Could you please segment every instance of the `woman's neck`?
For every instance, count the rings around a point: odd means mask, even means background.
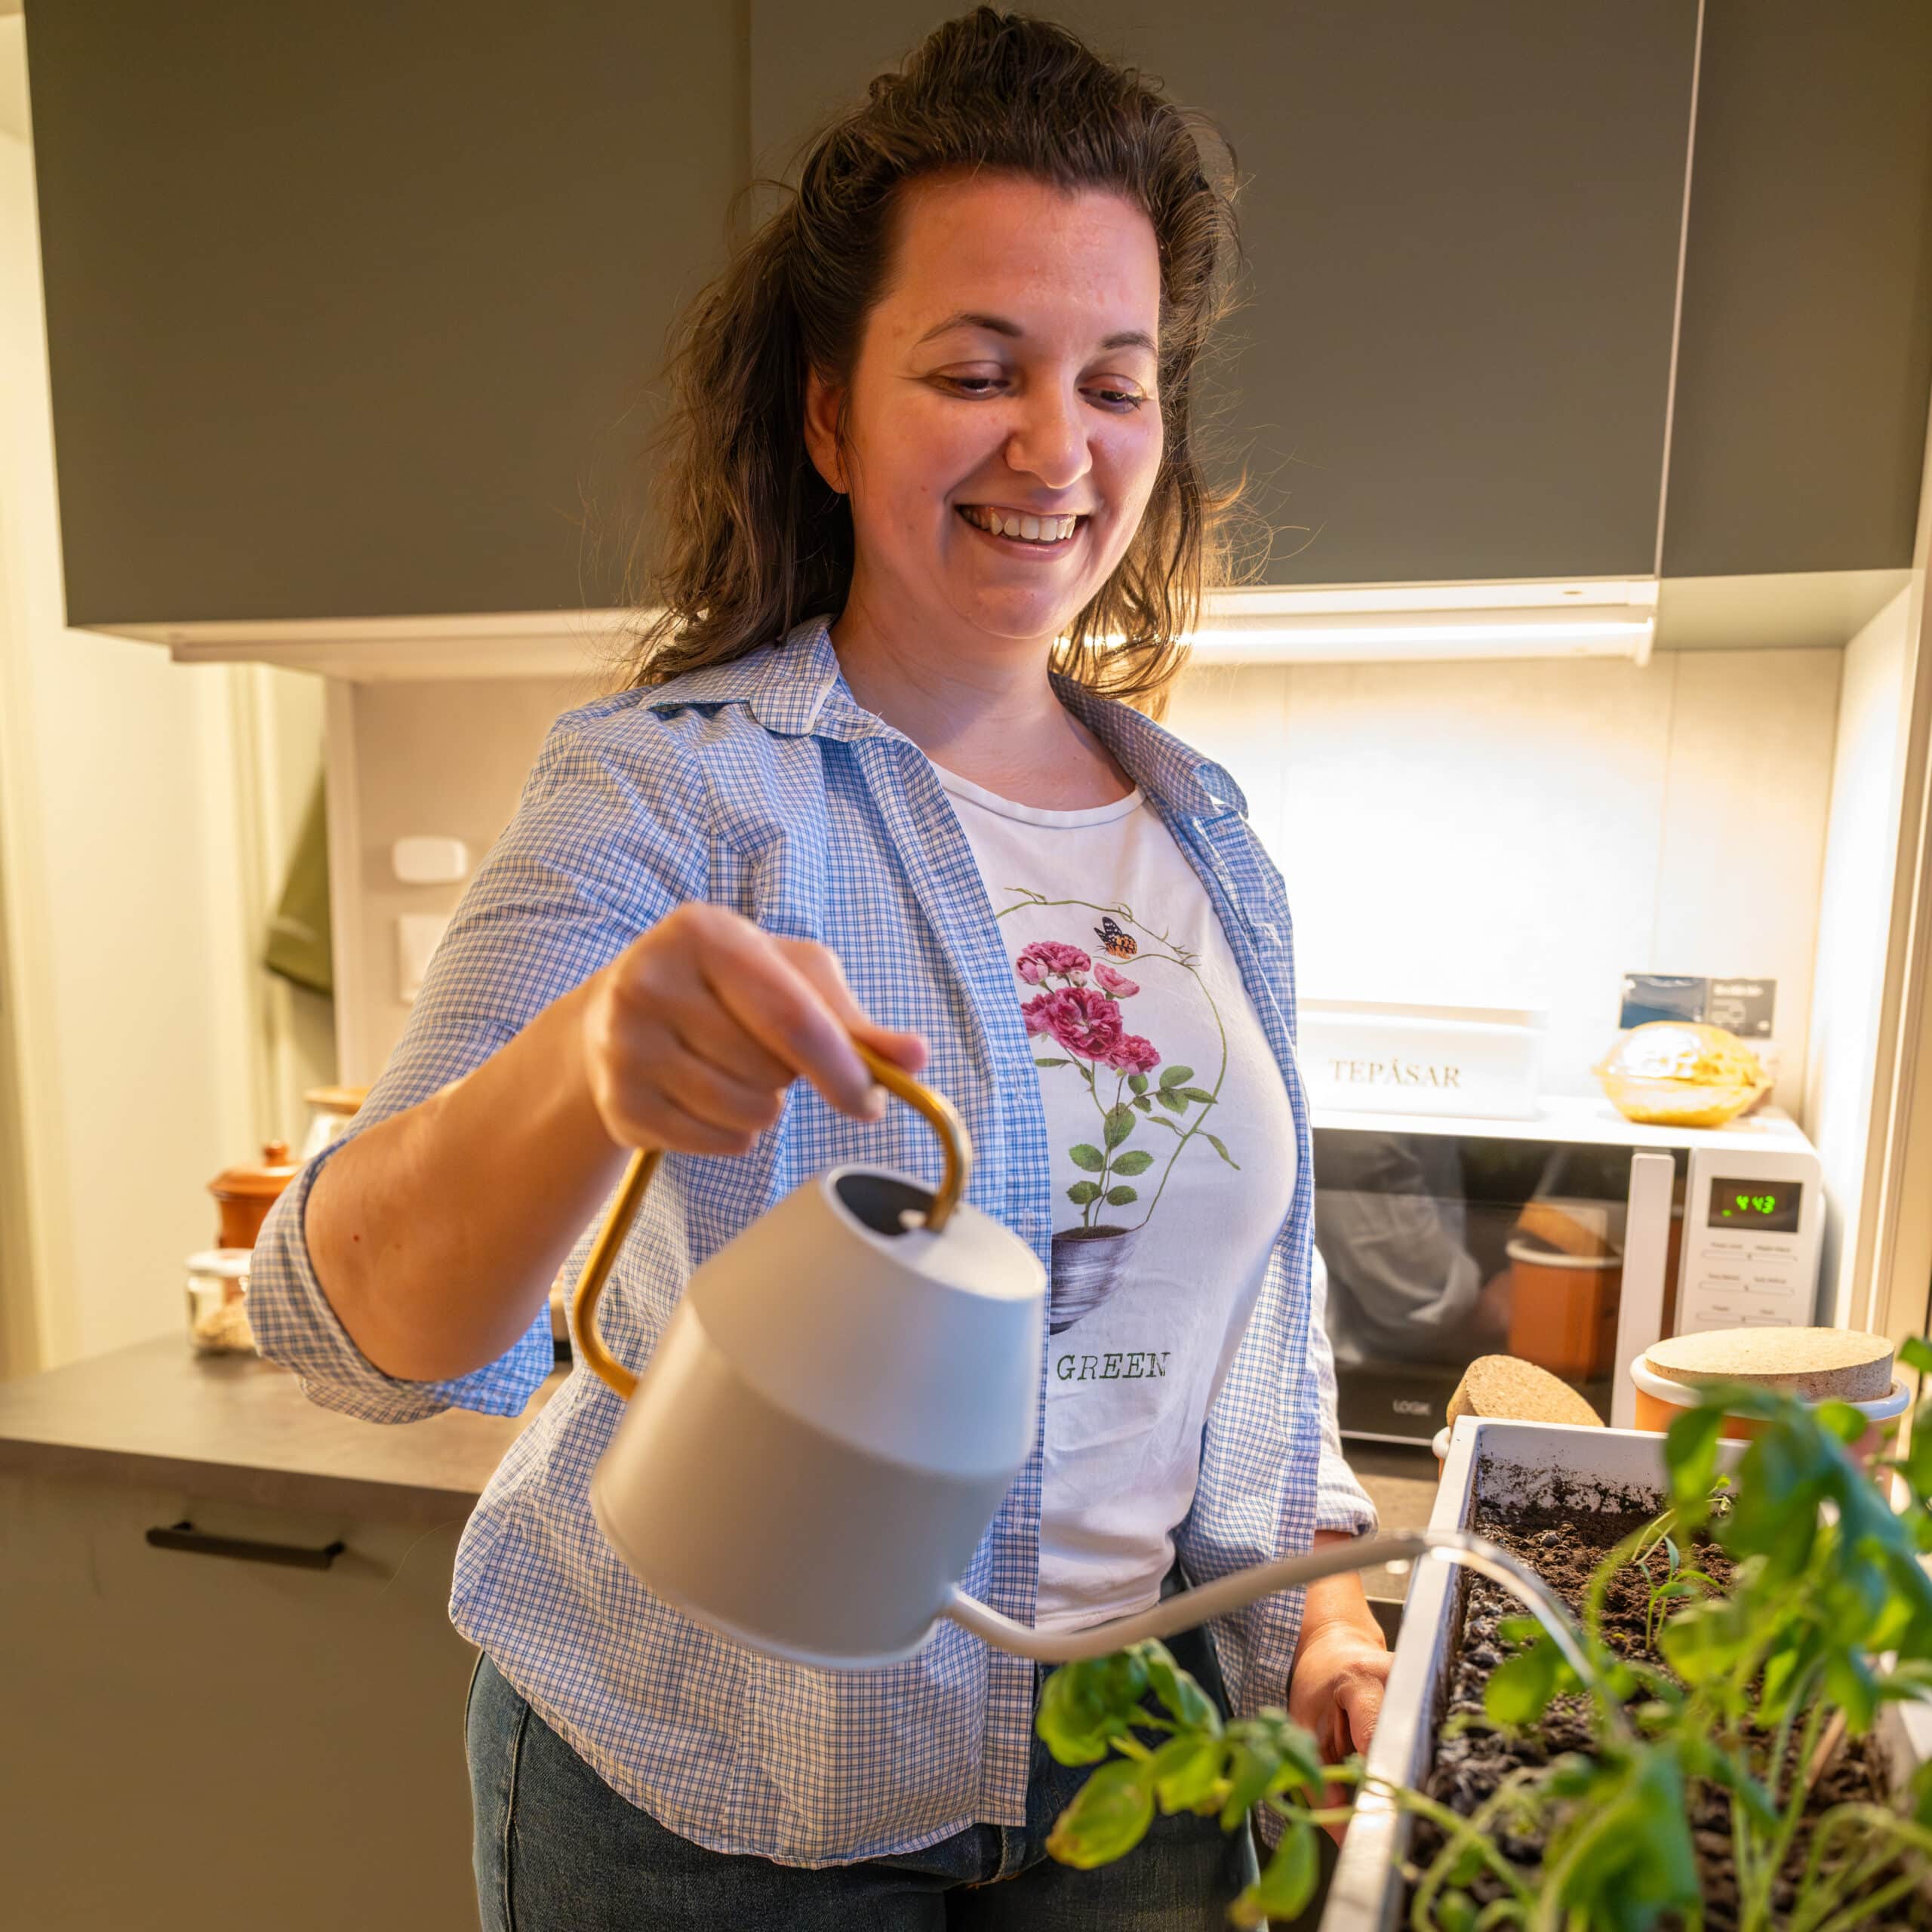
[[[912,739],[937,764],[1001,796],[1040,808],[1077,810],[1117,801],[1133,789],[1133,783],[1092,733],[1060,705],[1048,677],[1051,643],[986,636],[971,648],[936,648],[925,627],[907,626],[908,635],[887,638],[862,608],[850,605],[829,629],[842,672],[857,703]]]

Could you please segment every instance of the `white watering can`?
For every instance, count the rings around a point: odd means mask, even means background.
[[[1580,1676],[1589,1675],[1565,1613],[1532,1574],[1482,1540],[1451,1531],[1356,1541],[1257,1566],[1166,1599],[1149,1611],[1074,1632],[1038,1632],[988,1608],[956,1586],[1035,1440],[1047,1276],[1030,1248],[962,1198],[972,1157],[964,1123],[946,1099],[855,1041],[875,1079],[926,1117],[941,1139],[946,1166],[937,1192],[888,1170],[835,1167],[804,1183],[694,1270],[641,1379],[611,1357],[595,1328],[596,1305],[660,1155],[653,1149],[634,1156],[587,1261],[575,1298],[575,1345],[585,1362],[628,1406],[589,1486],[594,1518],[613,1550],[648,1589],[700,1624],[740,1643],[795,1662],[835,1669],[875,1668],[913,1655],[943,1617],[999,1647],[1043,1662],[1067,1662],[1186,1629],[1274,1591],[1430,1551],[1484,1571],[1523,1597],[1552,1629]]]

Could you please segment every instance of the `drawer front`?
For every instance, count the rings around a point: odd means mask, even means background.
[[[8,1660],[9,1745],[0,1775],[0,1884],[10,1921],[43,1932],[94,1932],[112,1925],[154,1932],[472,1932],[476,1922],[462,1718],[473,1652],[448,1623],[447,1604],[460,1519],[429,1531],[211,1503],[186,1492],[7,1476],[0,1483],[0,1652]],[[327,1567],[260,1558],[328,1551]],[[189,1547],[156,1547],[147,1535],[193,1524],[172,1541]]]

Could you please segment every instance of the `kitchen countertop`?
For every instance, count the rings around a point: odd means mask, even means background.
[[[1426,1526],[1435,1502],[1439,1473],[1432,1451],[1423,1446],[1345,1442],[1342,1447],[1352,1468],[1377,1509],[1383,1532],[1420,1529]],[[1410,1572],[1381,1567],[1362,1573],[1365,1590],[1372,1600],[1400,1603],[1406,1595]]]
[[[203,1497],[265,1506],[352,1514],[426,1527],[466,1515],[507,1449],[564,1378],[550,1377],[521,1417],[506,1418],[452,1411],[404,1426],[382,1426],[321,1408],[308,1401],[289,1373],[254,1355],[197,1356],[181,1337],[171,1334],[0,1385],[0,1471],[182,1487]]]
[[[309,1403],[288,1373],[254,1356],[198,1356],[171,1334],[0,1386],[0,1470],[187,1488],[198,1495],[261,1506],[352,1514],[426,1526],[467,1513],[509,1445],[564,1380],[561,1372],[549,1377],[522,1417],[506,1419],[453,1411],[411,1424],[386,1427],[352,1418]],[[1390,1531],[1426,1523],[1437,1485],[1434,1457],[1426,1448],[1350,1444],[1349,1460]],[[1378,1569],[1364,1576],[1371,1597],[1398,1602],[1406,1593],[1407,1574]]]

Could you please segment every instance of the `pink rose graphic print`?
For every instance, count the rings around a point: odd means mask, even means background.
[[[1021,1016],[1035,1047],[1035,1066],[1048,1075],[1064,1068],[1086,1085],[1096,1112],[1092,1137],[1076,1140],[1065,1150],[1075,1174],[1066,1195],[1081,1211],[1080,1224],[1054,1235],[1051,1328],[1057,1334],[1100,1305],[1126,1278],[1139,1236],[1155,1212],[1174,1163],[1197,1135],[1229,1167],[1238,1168],[1223,1140],[1205,1129],[1226,1069],[1226,1034],[1192,953],[1141,924],[1125,906],[1083,908],[1100,916],[1094,932],[1117,957],[1132,959],[1139,973],[1172,968],[1164,986],[1179,993],[1190,980],[1222,1038],[1221,1066],[1211,1087],[1197,1085],[1192,1066],[1168,1063],[1149,1035],[1131,1030],[1125,1003],[1141,996],[1143,984],[1078,943],[1055,938],[1027,943],[1014,957],[1014,972],[1023,988],[1038,989],[1022,1000]],[[1066,906],[1023,890],[1018,906]],[[1144,1205],[1141,1189],[1158,1164],[1160,1173]],[[1171,1146],[1149,1147],[1164,1132],[1174,1137]]]

